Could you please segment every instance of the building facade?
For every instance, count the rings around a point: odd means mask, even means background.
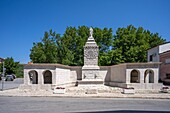
[[[160,67],[160,79],[166,84],[170,84],[170,50],[165,52],[164,52],[160,54],[160,60],[161,64]]]
[[[160,68],[159,79],[160,81],[169,82],[170,85],[170,42],[167,43],[163,44],[155,47],[148,50],[148,62],[161,62]]]

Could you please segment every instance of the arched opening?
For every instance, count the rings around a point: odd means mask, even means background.
[[[153,70],[146,70],[145,72],[144,79],[144,83],[154,83],[154,74]]]
[[[37,71],[33,70],[29,72],[29,77],[30,83],[34,84],[38,84],[38,75]]]
[[[51,71],[48,70],[43,73],[44,80],[44,84],[52,84],[52,75]]]
[[[131,71],[130,82],[133,83],[139,83],[140,81],[140,75],[139,71],[135,70],[133,70]]]

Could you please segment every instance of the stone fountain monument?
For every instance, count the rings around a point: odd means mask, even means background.
[[[103,84],[102,78],[101,80],[100,73],[99,74],[100,67],[98,65],[98,59],[99,49],[93,37],[93,30],[94,29],[90,28],[90,35],[84,47],[84,66],[82,68],[82,82],[89,84],[97,83],[101,82],[100,83],[102,82]]]

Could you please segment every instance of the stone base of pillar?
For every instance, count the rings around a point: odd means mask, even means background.
[[[95,81],[96,79],[96,81],[101,79],[102,80],[100,76],[99,77],[99,73],[100,69],[99,66],[89,66],[91,67],[87,66],[83,66],[82,71],[82,81]]]
[[[93,85],[91,86],[98,85],[102,85],[104,82],[100,80],[84,80],[80,81],[77,81],[78,86],[83,85],[83,86],[86,85]]]

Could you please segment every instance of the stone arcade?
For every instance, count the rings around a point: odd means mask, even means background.
[[[120,87],[133,87],[136,89],[160,89],[161,85],[161,84],[158,83],[159,73],[159,67],[160,63],[159,62],[141,63],[128,63],[110,66],[98,66],[98,47],[93,37],[93,30],[94,29],[90,28],[90,35],[84,47],[84,65],[83,67],[79,66],[67,66],[59,64],[25,64],[24,67],[24,83],[20,88],[37,90],[41,89],[50,90],[58,86],[71,87],[71,86],[80,85],[96,85],[101,84],[109,86]]]

